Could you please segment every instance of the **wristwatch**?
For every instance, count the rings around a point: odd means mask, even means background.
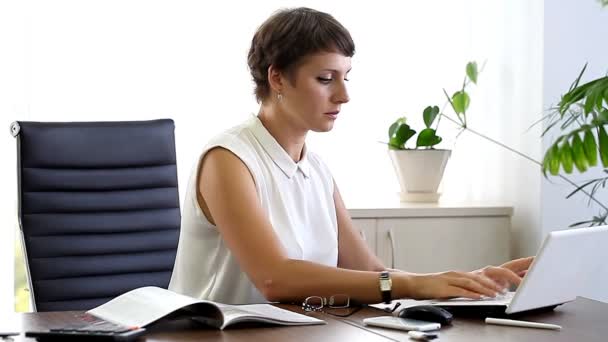
[[[379,286],[382,298],[382,301],[387,304],[390,304],[392,298],[391,293],[392,285],[392,281],[390,277],[390,273],[388,271],[384,271],[380,273],[379,280]]]

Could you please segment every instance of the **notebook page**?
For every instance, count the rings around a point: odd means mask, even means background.
[[[87,312],[88,313],[111,322],[129,327],[143,327],[185,306],[206,301],[203,301],[176,293],[168,290],[155,287],[143,287],[131,291],[113,299],[110,301]]]
[[[326,323],[325,321],[312,317],[286,310],[267,304],[253,304],[249,305],[245,305],[231,306],[219,305],[224,315],[224,326],[241,321],[254,321],[276,323],[280,323],[288,325],[322,324]]]

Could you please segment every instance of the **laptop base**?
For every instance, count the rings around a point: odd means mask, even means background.
[[[561,304],[534,309],[511,314],[505,314],[506,306],[498,305],[495,306],[491,305],[469,306],[439,306],[442,308],[450,312],[455,316],[464,317],[468,317],[483,318],[487,317],[506,318],[510,318],[551,311]]]

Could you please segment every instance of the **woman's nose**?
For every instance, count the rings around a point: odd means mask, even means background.
[[[350,98],[346,86],[347,85],[343,82],[342,81],[336,92],[334,95],[334,102],[341,103],[346,103],[350,101]]]

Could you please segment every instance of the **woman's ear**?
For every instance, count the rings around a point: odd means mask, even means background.
[[[282,73],[278,70],[272,65],[268,66],[267,75],[270,89],[276,93],[281,94],[283,90],[283,83],[284,81]]]

